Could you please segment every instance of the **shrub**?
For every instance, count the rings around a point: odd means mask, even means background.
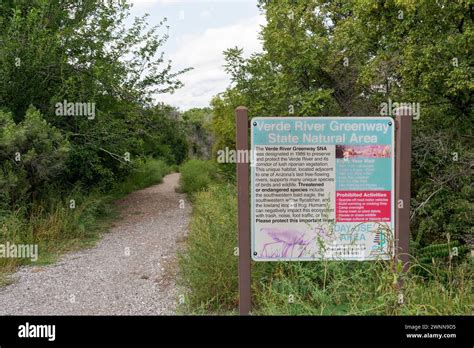
[[[14,208],[18,205],[39,198],[46,186],[54,185],[54,179],[63,172],[70,147],[68,142],[59,131],[44,120],[39,111],[31,107],[27,111],[24,120],[18,124],[15,124],[11,114],[0,112],[0,192],[0,209],[6,210],[10,207]]]
[[[149,159],[142,162],[140,162],[125,181],[118,184],[114,190],[115,196],[122,196],[131,192],[162,182],[163,177],[171,171],[170,167],[162,160]]]
[[[180,168],[181,177],[180,178],[180,190],[185,193],[192,195],[197,192],[206,188],[214,181],[217,179],[217,169],[215,163],[211,161],[206,161],[193,159],[184,163]]]

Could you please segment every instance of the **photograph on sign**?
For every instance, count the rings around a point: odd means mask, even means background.
[[[394,255],[394,120],[389,117],[258,117],[251,120],[251,148],[252,152],[251,175],[251,246],[252,257],[255,261],[308,260],[330,259],[335,260],[365,260],[388,259]]]

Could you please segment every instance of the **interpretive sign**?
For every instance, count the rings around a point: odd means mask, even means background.
[[[251,120],[251,254],[254,261],[309,260],[332,259],[337,260],[368,260],[393,258],[394,248],[394,150],[394,120],[389,117],[258,117]]]

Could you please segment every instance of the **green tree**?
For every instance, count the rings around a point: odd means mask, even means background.
[[[422,117],[414,122],[413,147],[412,222],[413,242],[420,247],[436,242],[445,242],[447,237],[472,244],[473,237],[472,170],[473,155],[472,147],[473,111],[472,106],[474,41],[473,31],[474,7],[469,1],[357,0],[348,2],[335,0],[297,1],[290,0],[268,1],[261,0],[258,5],[264,13],[267,21],[260,34],[263,44],[263,52],[244,60],[241,48],[233,48],[225,51],[226,69],[235,84],[213,100],[213,128],[216,138],[215,148],[235,147],[234,110],[238,105],[247,105],[250,116],[283,115],[307,116],[362,115],[380,115],[381,103],[389,101],[419,103]]]
[[[50,1],[42,0],[13,0],[0,3],[0,108],[12,113],[15,122],[21,122],[28,107],[32,105],[40,110],[44,118],[67,138],[71,145],[70,156],[61,180],[65,184],[81,183],[85,186],[109,188],[117,181],[125,177],[133,167],[133,159],[146,153],[143,127],[147,126],[143,117],[153,105],[153,98],[158,94],[171,92],[182,85],[177,77],[188,69],[175,72],[160,50],[168,38],[166,19],[151,29],[146,23],[146,17],[136,18],[130,28],[125,22],[129,15],[130,4],[126,1],[85,0],[81,1],[63,0]],[[96,113],[94,118],[62,116],[57,115],[56,104],[65,101],[77,103],[95,103]],[[167,142],[166,136],[160,136],[161,142]],[[166,132],[172,132],[172,127],[168,125]],[[126,161],[129,153],[131,162]]]

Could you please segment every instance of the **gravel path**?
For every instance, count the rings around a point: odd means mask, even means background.
[[[176,252],[182,245],[186,235],[191,208],[184,195],[174,192],[180,175],[175,173],[165,177],[163,183],[133,193],[116,203],[120,206],[121,218],[107,234],[99,241],[95,247],[64,255],[58,263],[42,267],[22,267],[14,276],[16,282],[0,290],[0,315],[150,315],[173,314],[179,296],[175,282],[177,269]]]

